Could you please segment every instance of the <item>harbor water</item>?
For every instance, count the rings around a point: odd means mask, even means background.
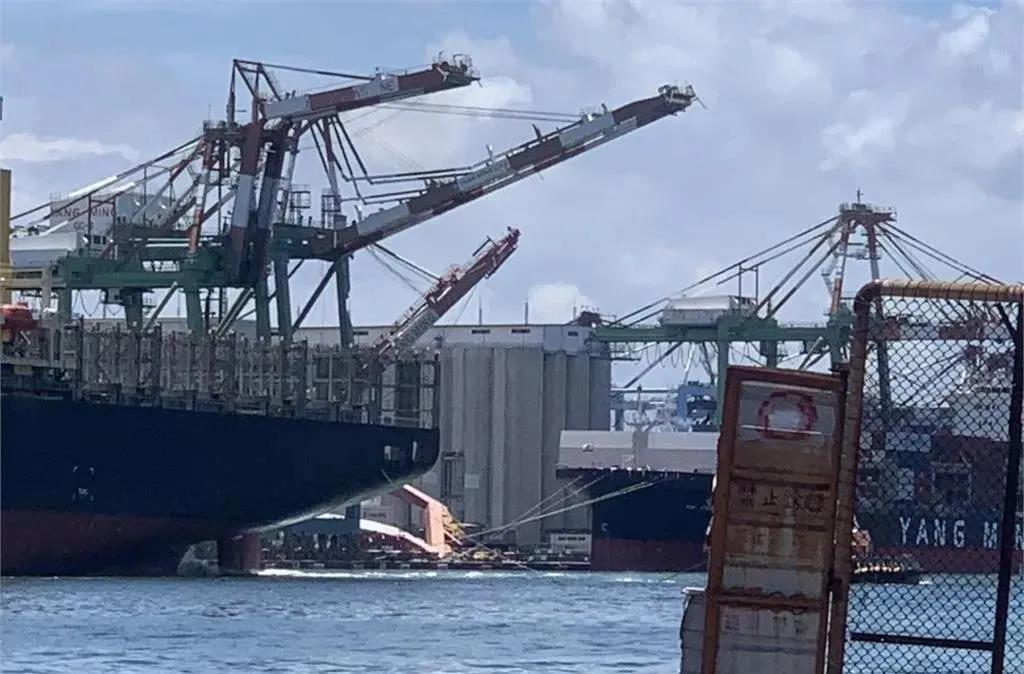
[[[450,672],[678,672],[681,588],[703,583],[703,575],[504,572],[492,571],[387,571],[309,572],[272,571],[258,578],[160,579],[2,579],[0,671],[24,673],[139,672]]]
[[[675,673],[679,671],[679,631],[683,588],[704,585],[703,574],[631,574],[470,571],[384,571],[310,572],[269,571],[257,578],[175,578],[163,579],[3,578],[0,620],[0,671],[24,673],[135,672],[588,672]],[[1011,622],[1009,662],[1024,662],[1024,626]],[[1013,614],[1021,615],[1024,597],[1015,591]],[[895,596],[922,588],[891,587]]]

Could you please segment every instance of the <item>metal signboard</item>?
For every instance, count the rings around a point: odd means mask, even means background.
[[[115,215],[115,202],[116,196],[98,195],[95,199],[67,198],[51,201],[51,213],[49,221],[50,227],[67,223],[65,229],[69,228],[81,233],[91,230],[94,234],[103,234],[110,231]]]
[[[840,377],[785,370],[732,367],[728,371],[710,540],[709,573],[702,671],[706,674],[765,672],[816,673],[823,671],[829,592],[830,571],[832,564],[843,385]]]

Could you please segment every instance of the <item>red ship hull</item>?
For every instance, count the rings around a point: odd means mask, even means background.
[[[173,575],[187,545],[181,542],[217,539],[233,532],[227,525],[179,518],[67,513],[37,510],[13,510],[0,513],[0,534],[3,546],[3,572],[10,575],[72,575],[82,573]]]

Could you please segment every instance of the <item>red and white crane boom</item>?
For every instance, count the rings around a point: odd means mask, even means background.
[[[441,277],[375,344],[373,348],[376,356],[383,362],[387,362],[392,354],[398,353],[410,347],[449,310],[481,281],[493,275],[517,248],[520,231],[510,227],[506,236],[497,241],[488,240],[476,251],[472,260],[461,267],[454,267]]]
[[[310,121],[359,108],[447,90],[468,85],[479,79],[468,56],[456,55],[451,62],[439,59],[427,69],[397,73],[378,72],[376,76],[365,82],[320,92],[284,97],[279,100],[267,101],[263,104],[264,119],[268,121],[278,119]]]
[[[337,255],[346,255],[425,221],[458,206],[488,194],[660,119],[686,110],[697,97],[691,86],[683,88],[667,85],[659,88],[658,95],[597,114],[585,114],[579,121],[563,127],[474,165],[469,171],[452,180],[431,182],[420,194],[402,199],[394,206],[368,215],[336,233],[333,246]]]
[[[272,83],[273,100],[262,99],[253,89],[252,121],[242,127],[240,166],[228,236],[232,276],[255,280],[266,268],[266,253],[271,225],[271,217],[280,198],[284,157],[288,143],[297,148],[297,137],[317,119],[389,101],[414,97],[465,86],[479,79],[472,67],[469,57],[461,56],[450,61],[440,59],[425,69],[398,74],[380,73],[369,81],[321,92],[283,98]],[[255,198],[258,166],[264,151],[264,145],[268,145],[259,201]],[[236,70],[255,65],[259,72],[267,70],[260,64],[235,62]],[[229,108],[233,108],[235,92],[231,89]]]

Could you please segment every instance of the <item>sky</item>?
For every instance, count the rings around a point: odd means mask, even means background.
[[[437,273],[468,258],[484,239],[515,225],[523,232],[518,252],[448,319],[508,323],[522,320],[527,300],[531,322],[567,322],[575,307],[589,306],[620,316],[834,214],[859,188],[867,201],[896,206],[900,227],[1003,281],[1024,279],[1024,113],[1022,109],[1024,1],[986,3],[801,1],[686,3],[663,0],[568,0],[561,2],[285,2],[41,1],[5,0],[0,5],[0,89],[5,102],[0,130],[0,164],[13,170],[15,211],[89,183],[194,136],[203,119],[222,117],[232,57],[356,72],[426,64],[440,51],[469,53],[483,78],[481,85],[437,95],[435,102],[576,112],[605,102],[610,107],[653,95],[662,83],[692,83],[708,109],[696,106],[388,240],[392,249]],[[364,155],[380,171],[467,164],[534,136],[529,122],[403,113],[378,117],[363,138]],[[389,323],[417,298],[412,290],[364,253],[353,260],[352,314],[357,325]],[[792,320],[819,320],[828,302],[823,283],[813,278],[788,309]],[[312,324],[331,324],[335,314],[323,301],[308,318]],[[298,273],[296,297],[317,283],[316,269]],[[315,190],[325,181],[309,173]]]

